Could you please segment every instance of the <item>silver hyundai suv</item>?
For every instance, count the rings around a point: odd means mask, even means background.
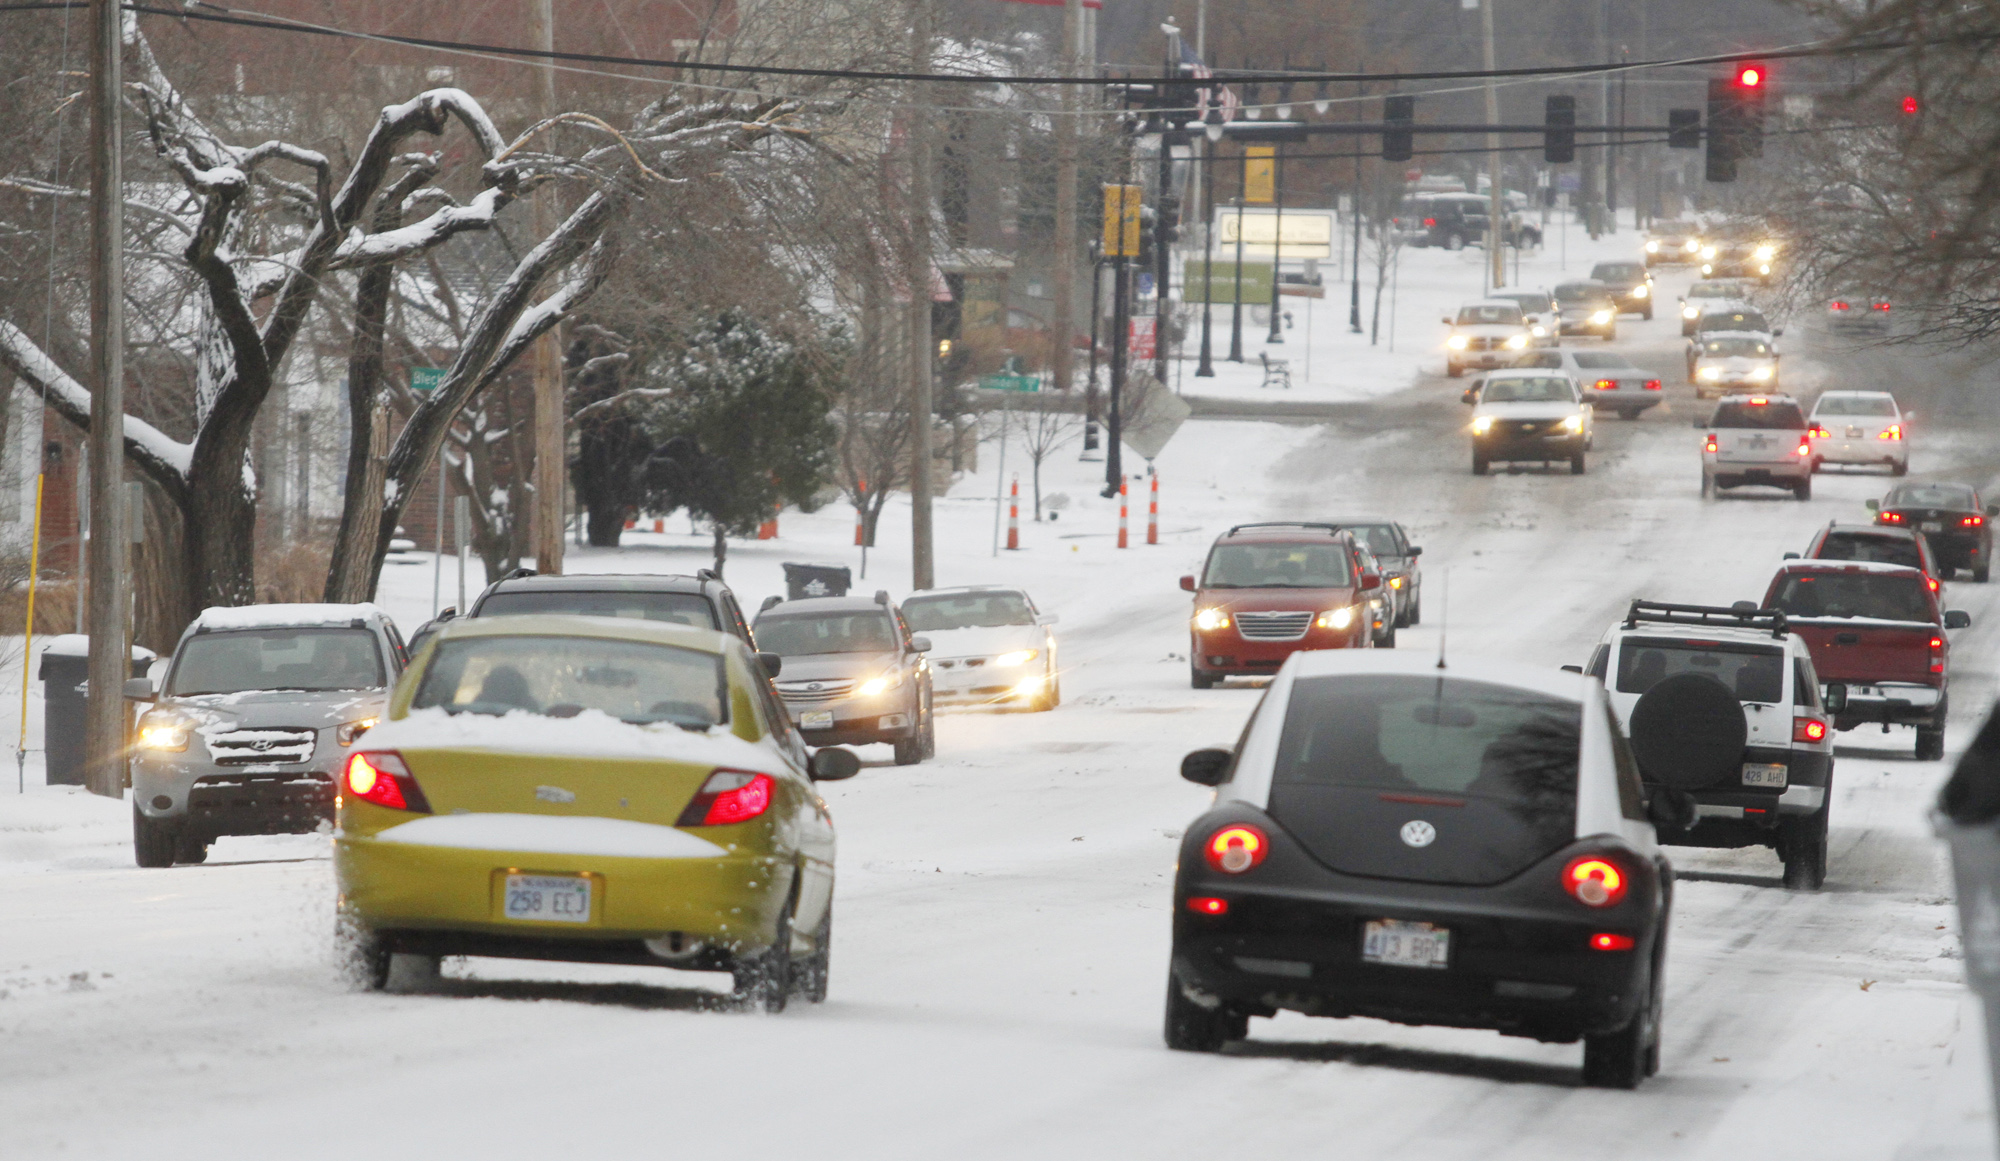
[[[332,821],[337,773],[356,738],[379,718],[407,654],[393,621],[375,605],[273,604],[207,610],[183,633],[158,690],[148,678],[134,678],[124,687],[127,698],[155,703],[138,720],[131,761],[135,860],[143,868],[202,862],[215,837],[311,832]]]
[[[912,765],[935,755],[932,674],[924,656],[932,647],[924,636],[912,636],[902,615],[883,590],[872,600],[855,597],[812,598],[767,604],[752,628],[760,647],[784,659],[775,687],[809,746],[891,743],[897,765]]]

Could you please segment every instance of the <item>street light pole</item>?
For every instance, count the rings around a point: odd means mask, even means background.
[[[1244,255],[1244,242],[1243,197],[1239,195],[1234,201],[1236,234],[1235,265],[1229,361],[1240,363],[1244,361],[1242,339],[1242,275]],[[1244,170],[1247,175],[1247,150],[1243,159]]]
[[[1283,174],[1282,168],[1283,146],[1280,142],[1273,148],[1273,186],[1274,222],[1272,281],[1269,311],[1270,323],[1266,344],[1282,344],[1280,303],[1281,299]]]
[[[116,0],[92,0],[90,249],[90,304],[92,383],[90,440],[88,445],[90,534],[88,545],[88,694],[85,723],[85,781],[92,794],[122,798],[129,712],[122,690],[131,666],[127,640],[127,503],[124,483],[123,368],[122,62],[121,9]]]
[[[1360,294],[1362,226],[1363,174],[1361,152],[1357,139],[1354,162],[1354,190],[1352,202],[1353,225],[1352,270],[1350,308],[1350,332],[1356,334],[1363,333],[1360,318]],[[1357,95],[1365,96],[1365,83],[1357,85]]]
[[[1212,208],[1207,208],[1206,212],[1211,220],[1203,223],[1205,253],[1204,264],[1204,288],[1199,362],[1195,377],[1215,377],[1212,356],[1212,298],[1213,292],[1214,216]],[[1213,161],[1214,141],[1208,141],[1202,151],[1203,207],[1214,207]],[[1205,0],[1201,12],[1205,15]]]
[[[1496,289],[1506,284],[1505,269],[1506,222],[1502,186],[1502,158],[1498,133],[1487,133],[1490,189],[1487,246],[1491,286]],[[1485,110],[1489,126],[1500,123],[1495,64],[1494,0],[1482,0],[1483,51],[1484,65],[1487,76],[1485,83]]]

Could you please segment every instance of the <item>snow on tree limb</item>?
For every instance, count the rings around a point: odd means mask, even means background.
[[[4,366],[67,420],[87,432],[90,426],[91,392],[66,373],[18,328],[5,320],[0,320],[0,366]],[[185,492],[192,461],[192,445],[175,441],[145,421],[128,415],[124,420],[125,451],[146,474],[174,495]]]

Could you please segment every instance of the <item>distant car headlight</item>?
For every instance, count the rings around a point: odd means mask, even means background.
[[[1389,577],[1388,584],[1391,589],[1399,590],[1403,588],[1406,582],[1406,577],[1399,575]]]
[[[1713,381],[1718,380],[1721,376],[1721,372],[1719,368],[1713,367],[1703,367],[1698,370],[1697,375],[1698,379],[1705,381]]]
[[[1749,373],[1749,378],[1759,382],[1768,381],[1772,376],[1772,368],[1765,366],[1752,369]]]
[[[1505,342],[1506,348],[1515,350],[1524,349],[1528,344],[1529,340],[1529,336],[1525,334],[1518,334],[1509,337]]]
[[[1712,265],[1705,263],[1701,268],[1701,273],[1706,276],[1712,274],[1713,270]]]
[[[1324,611],[1315,619],[1315,625],[1321,629],[1342,630],[1349,628],[1353,624],[1354,614],[1353,606]]]
[[[1633,298],[1643,299],[1649,297],[1650,293],[1650,287],[1644,283],[1640,283],[1634,287],[1630,293]]]
[[[1700,242],[1695,239],[1690,239],[1685,244],[1684,248],[1687,253],[1695,253],[1701,249]]]
[[[1702,257],[1706,260],[1712,260],[1716,258],[1717,254],[1717,248],[1712,246],[1702,248],[1700,252]]]
[[[357,738],[380,722],[376,716],[341,724],[336,731],[336,739],[339,745],[344,747],[352,745]]]
[[[1205,631],[1212,631],[1227,628],[1231,623],[1230,617],[1225,610],[1219,607],[1210,607],[1199,610],[1192,619],[1196,628]]]
[[[1469,341],[1467,336],[1459,335],[1454,335],[1449,337],[1446,344],[1449,349],[1456,350],[1465,350]]]
[[[1471,424],[1471,431],[1476,436],[1487,434],[1493,426],[1494,420],[1489,416],[1482,416],[1474,419]]]
[[[191,732],[187,723],[172,717],[142,718],[139,728],[138,746],[142,749],[164,752],[184,752],[187,748]]]
[[[1035,659],[1039,655],[1039,651],[1034,649],[1027,649],[1014,651],[999,655],[993,659],[992,664],[997,667],[1017,667]]]
[[[1769,275],[1771,272],[1771,268],[1768,263],[1766,264],[1760,265],[1759,270],[1760,275]]]
[[[1532,336],[1536,338],[1546,337],[1548,333],[1547,329],[1544,325],[1536,324],[1531,329]]]
[[[900,670],[886,673],[862,683],[855,691],[857,697],[872,697],[899,688],[903,683],[903,676]]]
[[[1597,311],[1590,316],[1590,321],[1594,324],[1603,325],[1611,322],[1614,316],[1611,310],[1606,309]]]
[[[1564,418],[1561,423],[1563,430],[1572,433],[1580,433],[1583,426],[1583,418],[1581,414],[1572,414]]]
[[[1687,320],[1693,320],[1698,318],[1700,313],[1697,307],[1691,306],[1685,306],[1682,310],[1682,317]]]
[[[1767,262],[1775,258],[1776,246],[1769,244],[1759,245],[1754,251],[1752,257],[1761,262]]]
[[[1660,249],[1660,243],[1656,240],[1649,240],[1645,245],[1645,249],[1647,253],[1652,254],[1658,253]]]

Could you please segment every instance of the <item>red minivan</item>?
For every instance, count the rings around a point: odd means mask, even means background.
[[[1381,576],[1358,569],[1353,537],[1333,524],[1273,522],[1236,525],[1213,543],[1200,577],[1183,575],[1180,587],[1196,594],[1191,622],[1191,685],[1203,690],[1230,676],[1270,676],[1294,651],[1368,647],[1374,638],[1367,593],[1381,588]]]

